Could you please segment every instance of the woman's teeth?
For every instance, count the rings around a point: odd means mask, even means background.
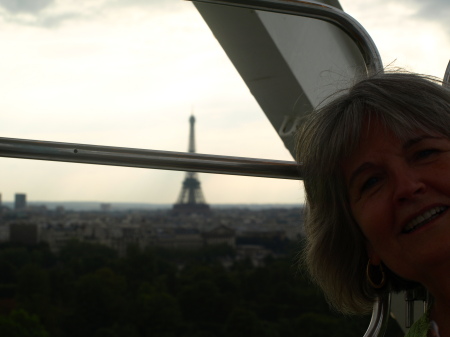
[[[435,218],[440,214],[445,211],[448,207],[444,206],[440,206],[431,209],[418,216],[408,223],[408,225],[404,227],[402,232],[405,233],[409,233],[419,228],[428,222]]]

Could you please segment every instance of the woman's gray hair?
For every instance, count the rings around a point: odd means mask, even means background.
[[[366,240],[352,215],[342,169],[342,162],[350,156],[357,147],[360,137],[367,129],[371,119],[375,118],[399,137],[403,139],[420,130],[426,133],[443,135],[450,138],[450,92],[441,86],[438,80],[432,77],[408,73],[382,73],[363,79],[344,92],[340,92],[334,100],[310,115],[299,130],[297,145],[297,160],[302,166],[306,197],[306,209],[305,226],[306,242],[304,261],[312,278],[323,290],[330,304],[343,313],[365,313],[370,311],[377,295],[387,291],[404,289],[408,283],[389,271],[389,284],[381,290],[374,289],[367,282],[365,273],[368,260],[365,243]]]

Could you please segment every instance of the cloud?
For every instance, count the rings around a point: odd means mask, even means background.
[[[445,15],[448,14],[450,10],[450,2],[447,0],[429,0],[425,1],[419,0],[415,0],[413,1],[419,5],[419,15],[423,15],[425,17],[435,19],[437,15],[440,18],[446,17],[447,21],[446,23],[448,24],[448,17]]]
[[[130,6],[149,7],[172,7],[175,3],[176,5],[177,1],[171,0],[154,0],[150,1],[146,0],[115,0],[110,2],[109,1],[109,5],[123,6],[126,7]]]
[[[56,27],[60,26],[63,22],[66,22],[70,20],[75,20],[83,17],[82,15],[75,13],[60,13],[62,14],[45,16],[41,18],[35,22],[35,25],[38,26],[49,28]]]
[[[450,23],[449,19],[450,15],[450,2],[447,0],[430,0],[424,1],[420,0],[414,0],[418,5],[418,10],[415,16],[419,19],[435,22],[439,24],[445,32],[450,33]]]
[[[37,13],[39,12],[53,3],[54,3],[54,0],[0,0],[0,6],[4,8],[8,11],[12,13]]]
[[[65,23],[76,20],[94,20],[110,16],[114,17],[124,15],[123,11],[140,9],[145,16],[154,16],[164,12],[175,12],[183,8],[178,1],[170,0],[87,0],[82,2],[71,0],[0,0],[0,17],[4,22],[9,23],[26,26],[33,26],[47,28],[52,28],[60,26]]]
[[[63,1],[59,0],[0,0],[0,21],[5,24],[34,27],[51,28],[59,26],[64,22],[76,19],[92,16],[91,12],[99,2],[98,0],[91,0],[81,4],[76,5],[73,1],[67,0]]]
[[[45,28],[52,28],[57,27],[66,22],[80,18],[84,17],[75,13],[64,13],[53,15],[25,15],[27,16],[19,15],[11,15],[8,13],[1,13],[0,11],[0,16],[3,22],[7,24],[11,24],[15,25]]]
[[[403,3],[408,6],[415,7],[417,11],[412,15],[416,18],[421,20],[430,21],[437,23],[442,27],[444,31],[450,33],[450,2],[447,0],[429,0],[425,1],[421,0],[402,0]]]

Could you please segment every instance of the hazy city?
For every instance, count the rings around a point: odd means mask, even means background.
[[[449,0],[387,0],[318,0],[346,12],[367,30],[377,48],[363,53],[354,45],[366,40],[347,36],[335,26],[315,19],[246,8],[239,13],[226,6],[179,0],[89,0],[81,1],[41,0],[0,0],[0,91],[0,170],[2,178],[0,189],[0,337],[362,337],[370,323],[370,315],[346,317],[332,310],[323,294],[311,280],[303,259],[305,196],[300,176],[271,178],[263,174],[250,177],[242,175],[244,165],[221,172],[185,169],[186,159],[178,168],[131,164],[127,155],[133,152],[158,151],[277,161],[294,165],[296,133],[305,116],[362,71],[369,69],[365,57],[379,49],[380,67],[397,68],[442,77],[449,58]],[[404,326],[393,314],[385,316],[386,337],[404,337]],[[82,158],[82,145],[115,148],[102,163],[99,149]],[[111,165],[111,154],[121,148],[126,154]]]
[[[277,254],[256,242],[272,240],[282,242],[286,240],[297,242],[302,234],[302,208],[286,205],[276,207],[244,205],[213,207],[196,212],[195,205],[190,209],[180,212],[170,205],[162,206],[150,206],[128,205],[128,209],[123,205],[117,210],[111,203],[84,203],[85,210],[75,210],[77,203],[56,204],[50,207],[43,203],[28,203],[26,194],[17,193],[12,206],[2,205],[0,229],[0,242],[13,242],[34,245],[40,242],[46,242],[55,254],[68,242],[74,240],[105,245],[116,250],[122,257],[131,243],[143,249],[150,247],[157,247],[181,249],[198,249],[205,245],[226,244],[237,249],[238,256],[251,259],[256,265],[261,263],[267,256]],[[83,207],[81,202],[77,208]]]

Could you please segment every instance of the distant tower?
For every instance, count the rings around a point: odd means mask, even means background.
[[[210,210],[209,205],[205,202],[198,177],[196,172],[186,172],[186,176],[183,182],[182,189],[176,204],[172,207],[174,212],[187,213],[192,213],[209,212]],[[195,119],[192,114],[189,120],[190,124],[189,147],[187,152],[195,153],[195,131],[194,129]]]
[[[17,211],[24,210],[27,208],[26,199],[26,194],[18,193],[16,193],[15,196],[15,200],[14,209]]]

